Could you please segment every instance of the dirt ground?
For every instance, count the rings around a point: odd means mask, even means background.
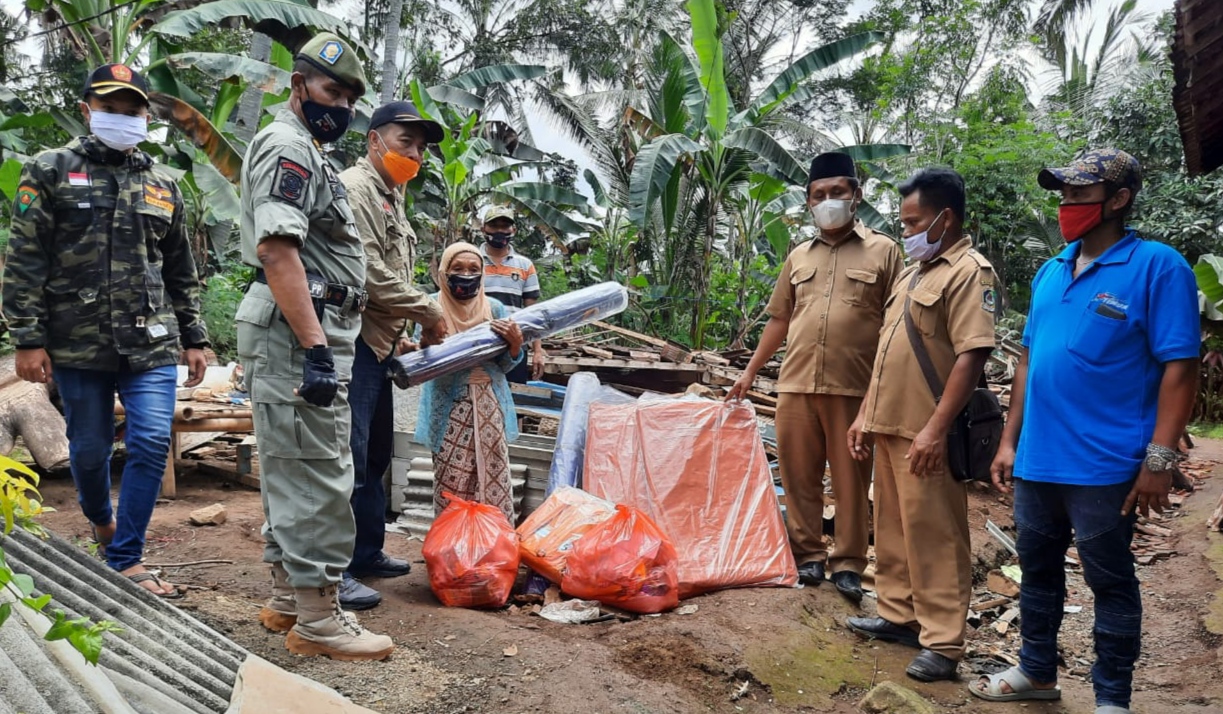
[[[1086,675],[1092,659],[1090,591],[1072,575],[1068,603],[1085,605],[1081,612],[1067,615],[1062,635],[1064,697],[1061,703],[985,705],[964,691],[973,666],[1005,667],[991,652],[1015,654],[1019,643],[1014,627],[1004,636],[988,625],[971,634],[972,665],[961,666],[962,682],[923,685],[907,678],[903,670],[914,652],[897,646],[862,642],[843,629],[843,619],[857,612],[831,588],[728,590],[692,599],[698,612],[586,625],[558,625],[518,610],[484,612],[442,608],[430,592],[418,541],[388,533],[387,551],[413,562],[413,572],[404,578],[368,582],[383,593],[383,605],[360,616],[367,627],[392,636],[399,648],[387,663],[343,663],[290,656],[283,648],[283,637],[265,632],[255,619],[270,582],[261,558],[259,493],[189,472],[178,477],[179,499],[160,503],[151,524],[147,559],[175,582],[196,586],[181,605],[259,656],[333,687],[361,704],[384,713],[525,712],[687,713],[692,712],[848,712],[873,683],[892,680],[914,689],[947,712],[1036,713],[1091,713],[1095,704]],[[1176,555],[1140,569],[1145,609],[1144,653],[1137,669],[1135,711],[1146,714],[1223,712],[1223,536],[1206,533],[1203,523],[1223,490],[1223,467],[1164,524],[1176,532]],[[1009,561],[983,527],[986,517],[1009,529],[1009,502],[983,489],[970,496],[979,581],[990,567]],[[86,540],[89,530],[77,507],[71,481],[45,481],[43,491],[47,504],[59,510],[43,519],[47,527],[65,537]],[[224,503],[230,516],[223,526],[198,528],[186,524],[189,511],[215,503]],[[1223,442],[1206,442],[1195,451],[1195,457],[1223,462]],[[233,560],[233,564],[171,565],[211,559]],[[868,597],[863,610],[873,612],[873,601]]]

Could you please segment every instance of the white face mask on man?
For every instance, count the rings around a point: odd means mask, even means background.
[[[927,229],[903,239],[905,252],[910,259],[920,262],[928,261],[937,255],[941,247],[942,241],[946,233],[947,228],[945,224],[937,240],[933,242],[929,242],[929,231],[936,225],[946,209],[938,213]]]
[[[143,117],[114,114],[91,109],[89,113],[90,131],[106,146],[119,151],[127,151],[134,148],[141,142],[147,139],[148,133],[148,123],[147,118]]]
[[[815,223],[822,230],[837,230],[849,224],[854,219],[854,201],[845,199],[826,199],[816,204],[810,209]]]

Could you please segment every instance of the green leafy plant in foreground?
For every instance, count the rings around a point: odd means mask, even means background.
[[[119,630],[115,623],[108,621],[93,623],[87,618],[71,618],[61,610],[46,611],[53,595],[47,594],[36,596],[35,582],[29,575],[14,572],[4,559],[4,551],[0,547],[0,588],[11,594],[16,602],[0,602],[0,627],[12,615],[14,603],[41,614],[53,623],[43,638],[49,641],[65,640],[91,664],[97,664],[103,645],[103,637],[106,632]],[[17,526],[39,537],[45,537],[45,532],[35,519],[40,514],[52,510],[42,506],[41,497],[37,489],[40,477],[25,465],[0,455],[0,516],[3,520],[0,542]]]

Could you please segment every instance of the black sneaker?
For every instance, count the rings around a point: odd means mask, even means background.
[[[342,580],[338,587],[338,598],[342,609],[356,611],[371,609],[381,603],[381,597],[378,592],[354,579],[348,573],[344,573]]]
[[[383,552],[379,552],[377,556],[370,562],[361,564],[351,564],[348,569],[348,574],[355,578],[391,578],[403,576],[409,574],[412,566],[407,561],[394,558],[387,555]]]
[[[825,579],[825,564],[821,562],[810,562],[802,564],[798,568],[799,582],[809,586],[819,586]]]
[[[855,603],[860,603],[864,597],[864,593],[861,583],[861,578],[858,573],[851,571],[841,571],[833,574],[830,578],[833,584],[840,593],[848,599]]]

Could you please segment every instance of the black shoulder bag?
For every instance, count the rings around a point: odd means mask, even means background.
[[[959,481],[981,481],[987,483],[991,482],[990,467],[1000,445],[1004,425],[1001,404],[996,395],[989,389],[983,372],[978,386],[972,393],[965,408],[957,415],[947,439],[947,458],[949,471]],[[904,309],[906,330],[917,360],[937,405],[943,395],[943,386],[928,351],[911,315],[911,299],[907,293]],[[915,273],[909,287],[910,294],[918,281],[920,273]]]

